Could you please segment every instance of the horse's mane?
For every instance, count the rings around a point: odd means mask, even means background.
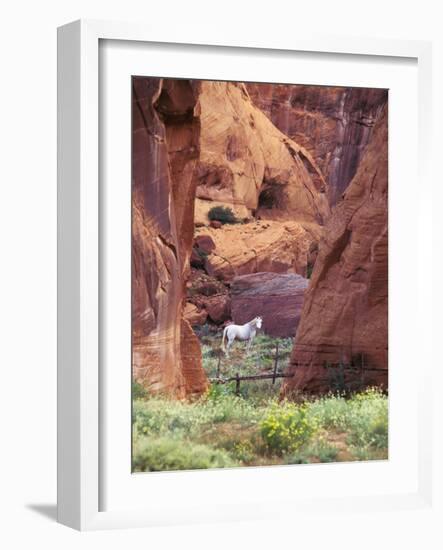
[[[250,321],[245,324],[249,324],[248,325],[252,324],[257,321],[260,317],[256,317],[254,318]]]

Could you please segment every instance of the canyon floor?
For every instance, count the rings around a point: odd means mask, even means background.
[[[136,472],[209,468],[338,462],[360,460],[380,460],[388,458],[388,397],[374,388],[347,397],[337,394],[314,398],[300,394],[288,401],[279,399],[280,381],[267,380],[242,382],[237,395],[235,381],[223,384],[212,382],[206,394],[193,401],[174,401],[160,397],[148,396],[141,386],[134,386],[133,427],[134,442],[133,453],[133,467]],[[273,373],[277,342],[279,350],[278,372],[283,371],[289,361],[292,342],[291,338],[273,338],[262,334],[256,337],[251,353],[247,354],[243,343],[235,343],[229,359],[222,357],[219,376],[225,378],[261,373]],[[212,330],[207,325],[200,328],[199,334],[203,355],[203,365],[209,378],[214,380],[217,370],[221,338],[221,332]]]

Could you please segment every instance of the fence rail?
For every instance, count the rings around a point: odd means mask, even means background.
[[[388,373],[388,369],[373,367],[365,364],[365,357],[363,353],[359,356],[355,357],[356,362],[349,363],[341,362],[324,362],[323,367],[327,373],[330,386],[341,391],[347,390],[348,383],[346,379],[346,373],[359,374],[359,383],[361,387],[365,387],[365,372],[379,372]],[[277,341],[275,352],[274,364],[272,372],[259,374],[247,375],[242,376],[237,372],[235,376],[225,377],[221,376],[221,353],[218,357],[218,359],[215,377],[209,378],[210,382],[218,384],[224,384],[232,382],[236,382],[236,394],[240,394],[240,384],[245,381],[264,380],[271,380],[274,385],[277,378],[292,378],[296,373],[299,368],[311,368],[311,365],[306,365],[300,364],[291,366],[291,373],[283,372],[278,372],[279,354],[279,346]]]
[[[280,378],[290,378],[294,376],[293,374],[272,372],[274,373],[259,374],[257,375],[248,375],[240,376],[238,372],[236,376],[226,378],[222,377],[214,378],[210,378],[210,382],[214,383],[223,384],[236,381],[236,393],[238,394],[240,390],[240,383],[243,381],[261,380],[272,379],[274,385],[275,379]]]

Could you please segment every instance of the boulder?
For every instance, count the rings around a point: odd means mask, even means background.
[[[288,395],[293,389],[316,393],[327,392],[330,388],[329,370],[324,366],[359,362],[372,369],[365,372],[364,385],[387,387],[388,379],[388,142],[387,105],[385,105],[377,122],[369,144],[357,172],[345,193],[343,201],[338,204],[328,222],[319,245],[318,255],[312,275],[310,287],[306,294],[301,320],[295,341],[288,372],[294,376],[285,380],[282,389],[283,395]],[[361,383],[360,372],[347,371],[345,383],[349,385]]]
[[[191,326],[201,325],[205,324],[208,315],[206,309],[199,309],[196,305],[192,304],[194,303],[186,302],[183,314],[185,320],[187,320]]]
[[[205,269],[208,274],[225,282],[229,282],[238,275],[269,271],[279,273],[296,273],[306,276],[310,266],[315,258],[312,252],[316,247],[321,234],[321,227],[316,224],[294,222],[262,221],[245,224],[225,225],[221,231],[206,227],[196,229],[197,240],[203,237],[210,237],[216,248],[204,260]]]
[[[233,321],[237,324],[243,324],[260,315],[263,320],[262,330],[267,334],[276,337],[291,337],[295,335],[299,323],[304,297],[309,281],[300,275],[294,274],[282,274],[264,272],[235,277],[231,285],[232,315]]]
[[[207,255],[211,253],[215,248],[215,244],[213,240],[209,235],[201,234],[195,237],[194,241],[194,245],[198,250]]]
[[[219,229],[223,226],[222,222],[221,222],[217,220],[211,220],[210,223],[210,227],[214,228],[215,229]],[[203,223],[202,225],[204,226],[205,224]],[[198,225],[196,224],[196,226],[200,226]]]
[[[193,247],[191,253],[190,260],[190,266],[198,269],[203,269],[205,265],[205,256],[195,247]]]
[[[222,294],[205,298],[203,302],[205,306],[208,316],[214,324],[221,324],[231,318],[231,300],[228,294]]]

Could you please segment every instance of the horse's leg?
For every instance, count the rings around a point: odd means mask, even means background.
[[[228,342],[226,348],[226,357],[230,358],[229,357],[229,351],[234,339],[228,336]]]
[[[248,350],[248,354],[250,350],[254,339],[256,334],[255,331],[250,335],[248,345],[247,352]]]
[[[250,337],[248,340],[246,351],[247,354],[249,354],[252,342],[252,338]]]

